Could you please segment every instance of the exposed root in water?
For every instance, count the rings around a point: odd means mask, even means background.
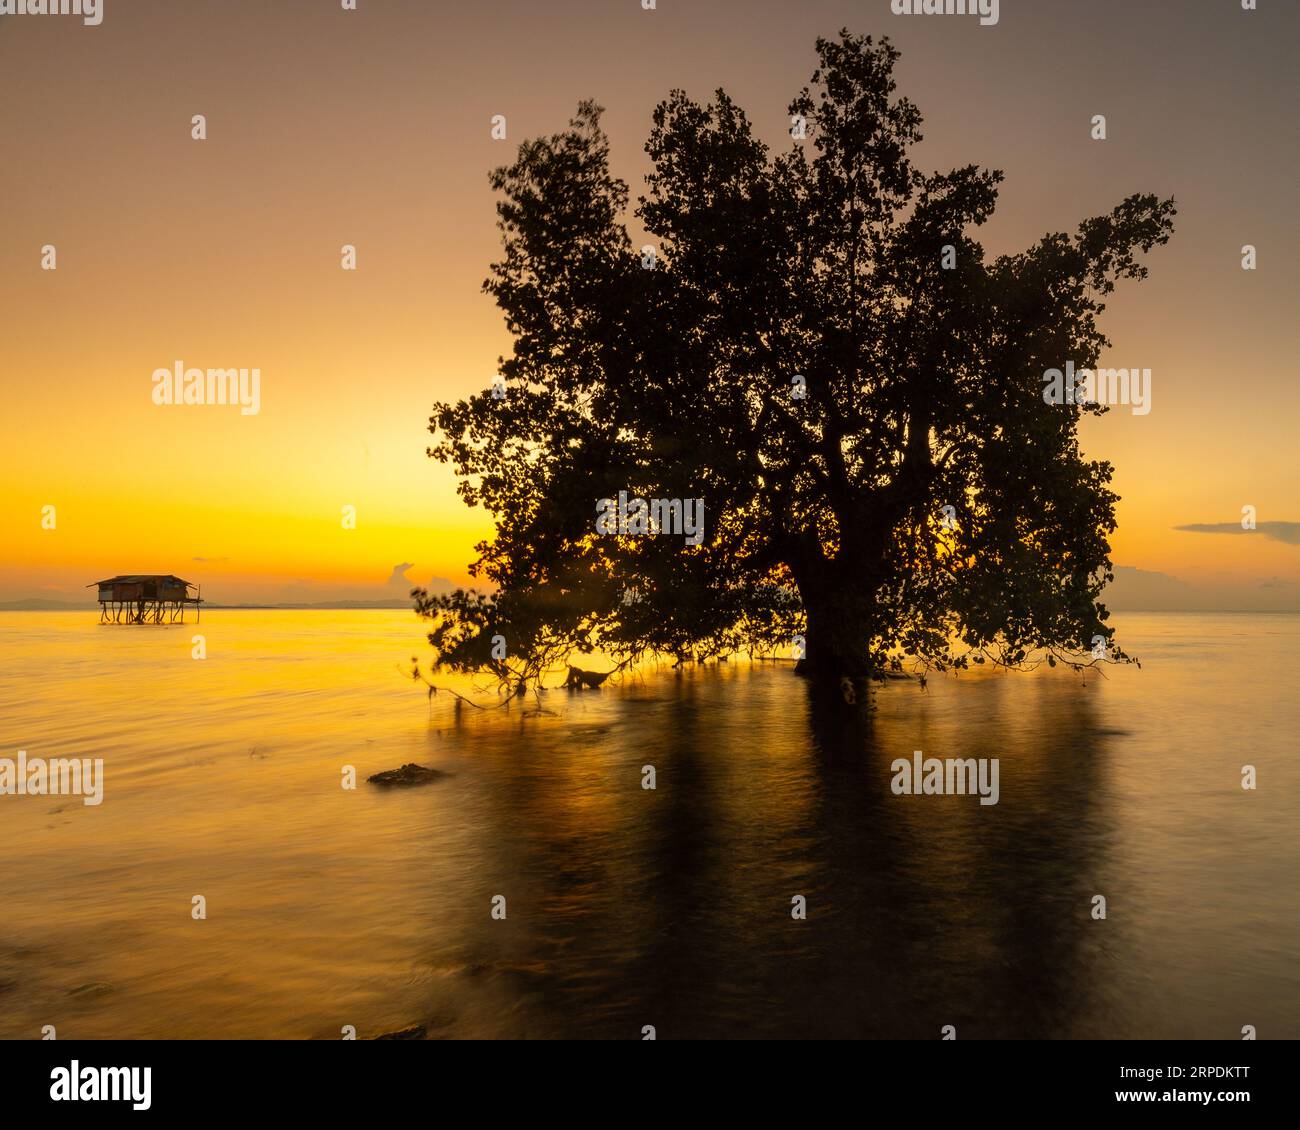
[[[593,672],[569,665],[567,677],[563,685],[566,688],[585,689],[583,688],[597,689],[613,674],[617,672],[619,667],[607,672]]]

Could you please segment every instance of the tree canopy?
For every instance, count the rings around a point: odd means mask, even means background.
[[[1107,343],[1098,321],[1118,280],[1146,277],[1139,256],[1171,237],[1174,201],[1134,194],[1070,234],[1049,233],[1024,252],[989,258],[972,233],[992,215],[1003,174],[973,166],[925,173],[908,156],[921,137],[919,109],[896,92],[894,46],[847,33],[817,41],[818,68],[788,108],[797,135],[776,154],[757,138],[746,115],[721,89],[704,105],[675,89],[655,110],[646,150],[653,168],[633,214],[648,238],[628,233],[629,187],[612,173],[598,105],[584,101],[565,131],[521,144],[515,162],[492,173],[504,251],[484,285],[503,311],[515,345],[499,365],[506,389],[433,406],[429,455],[455,467],[466,503],[487,507],[496,525],[471,568],[484,590],[415,595],[442,668],[494,671],[516,689],[574,653],[601,651],[626,661],[652,652],[691,659],[806,640],[806,666],[813,674],[865,678],[906,657],[938,669],[986,660],[1020,667],[1046,654],[1065,662],[1090,662],[1099,636],[1110,658],[1123,658],[1099,599],[1112,574],[1108,536],[1116,526],[1110,464],[1083,458],[1076,433],[1082,415],[1102,405],[1045,402],[1043,373],[1068,361],[1091,368]],[[623,491],[645,498],[704,499],[705,537],[697,547],[675,537],[596,534],[596,503]]]

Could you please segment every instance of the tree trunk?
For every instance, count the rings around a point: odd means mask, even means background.
[[[805,651],[795,670],[821,683],[835,686],[847,701],[864,701],[874,666],[870,647],[874,605],[873,586],[832,581],[803,596],[806,618]]]

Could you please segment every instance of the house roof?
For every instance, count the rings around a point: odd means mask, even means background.
[[[148,581],[169,581],[178,582],[189,587],[192,583],[171,574],[131,574],[116,576],[95,582],[84,587],[104,586],[115,583],[138,583]]]

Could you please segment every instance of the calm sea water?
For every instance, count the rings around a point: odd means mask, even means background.
[[[936,1037],[950,1023],[960,1037],[1173,1037],[1238,1039],[1248,1023],[1264,1038],[1300,1037],[1300,712],[1293,673],[1300,656],[1300,616],[1150,614],[1119,617],[1122,638],[1144,665],[1097,675],[966,676],[884,688],[870,717],[816,708],[789,668],[734,663],[677,673],[664,669],[598,692],[544,694],[544,708],[454,712],[444,696],[431,703],[396,667],[427,648],[410,612],[211,612],[202,620],[209,657],[191,659],[193,627],[99,627],[93,613],[0,613],[0,757],[103,757],[107,782],[101,807],[65,797],[0,797],[0,1037],[111,1037],[336,1038],[351,1024],[362,1038],[421,1024],[431,1037],[638,1037],[647,1023],[662,1037]],[[919,749],[930,756],[999,757],[1001,801],[892,795],[889,762]],[[450,774],[430,786],[382,792],[363,778],[412,760]],[[1257,766],[1259,789],[1241,789],[1242,765]],[[791,919],[793,895],[807,898],[807,920]],[[506,920],[490,918],[492,896],[506,896]],[[208,919],[191,918],[192,896],[205,896]],[[356,791],[341,788],[343,766],[359,771]],[[643,765],[656,767],[657,790],[641,788]],[[1096,893],[1109,903],[1105,921],[1090,917]]]

